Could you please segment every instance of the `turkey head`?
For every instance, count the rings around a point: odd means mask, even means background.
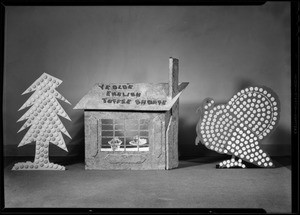
[[[245,164],[242,164],[242,160],[260,167],[274,167],[272,160],[260,146],[261,141],[264,139],[274,130],[278,123],[279,119],[280,107],[278,97],[271,89],[264,87],[250,87],[242,90],[232,97],[227,104],[218,105],[214,105],[214,101],[210,98],[204,100],[198,110],[200,110],[200,118],[196,128],[197,135],[195,143],[202,142],[208,149],[213,150],[219,153],[224,154],[232,155],[232,159],[224,161],[219,163],[219,167],[229,168],[237,166],[245,168]],[[237,162],[235,156],[239,158]]]

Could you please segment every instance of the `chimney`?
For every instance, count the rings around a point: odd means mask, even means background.
[[[170,57],[169,60],[169,96],[170,98],[174,98],[178,93],[178,83],[179,63],[178,59]]]

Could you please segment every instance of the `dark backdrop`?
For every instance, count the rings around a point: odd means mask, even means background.
[[[18,148],[17,146],[27,130],[16,134],[24,122],[16,122],[27,110],[17,111],[31,94],[21,95],[44,71],[64,81],[57,90],[73,104],[61,103],[73,122],[61,119],[73,139],[65,138],[69,153],[65,152],[54,146],[50,146],[50,156],[82,155],[84,148],[83,135],[83,110],[72,110],[75,105],[96,82],[114,83],[123,82],[144,82],[155,83],[168,81],[168,57],[178,57],[180,70],[179,81],[191,82],[180,98],[179,152],[181,157],[192,156],[218,155],[204,147],[194,145],[195,127],[199,117],[196,110],[204,98],[213,97],[217,103],[227,101],[241,88],[251,85],[264,85],[273,89],[278,95],[281,101],[281,117],[279,125],[275,133],[263,142],[265,148],[272,155],[290,155],[291,112],[290,39],[290,4],[286,2],[269,2],[262,6],[92,6],[56,6],[10,6],[6,8],[4,84],[3,92],[4,136],[4,151],[6,156],[34,155],[34,143]]]

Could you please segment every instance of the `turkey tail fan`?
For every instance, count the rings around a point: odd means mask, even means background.
[[[242,90],[232,97],[228,104],[230,107],[230,112],[232,112],[236,115],[238,115],[243,119],[247,119],[248,125],[251,129],[254,134],[261,140],[263,139],[273,131],[277,125],[279,121],[280,105],[278,97],[275,92],[268,88],[264,86],[260,87],[250,87]]]
[[[198,108],[197,107],[196,113],[200,114],[199,115],[199,119],[197,124],[196,129],[197,136],[195,140],[195,145],[198,145],[199,142],[204,143],[202,136],[201,131],[203,132],[203,129],[200,128],[204,126],[201,126],[203,121],[206,116],[207,111],[208,109],[212,109],[214,105],[214,101],[213,99],[208,97],[203,100]],[[207,143],[206,146],[208,146]]]
[[[249,87],[240,91],[230,99],[227,104],[219,105],[214,105],[212,101],[210,101],[204,106],[203,113],[203,118],[200,118],[196,128],[197,132],[197,136],[196,141],[199,141],[209,149],[222,154],[226,154],[238,157],[243,160],[261,167],[275,167],[271,159],[260,146],[260,142],[275,129],[279,120],[280,106],[278,96],[270,89],[266,87]]]

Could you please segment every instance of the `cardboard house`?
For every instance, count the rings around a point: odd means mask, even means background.
[[[188,82],[178,83],[178,59],[169,58],[169,82],[153,84],[151,83],[133,83],[113,84],[97,83],[93,87],[77,104],[73,109],[84,109],[85,143],[85,169],[97,169],[101,170],[122,169],[146,170],[169,169],[178,167],[178,135],[179,109],[179,96],[188,84]]]

